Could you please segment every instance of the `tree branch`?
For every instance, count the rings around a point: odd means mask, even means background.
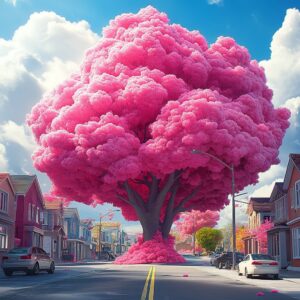
[[[125,181],[124,186],[128,195],[129,201],[135,205],[134,207],[137,209],[138,208],[142,211],[140,212],[145,212],[145,204],[143,200],[137,192],[131,189],[128,183],[128,181]]]
[[[156,177],[152,174],[151,173],[152,180],[150,188],[150,190],[148,202],[147,205],[148,203],[148,208],[154,203],[155,203],[157,197],[158,191],[158,181]]]
[[[200,189],[200,185],[196,187],[189,195],[184,198],[181,202],[174,210],[174,216],[179,213],[185,211],[184,206],[184,205],[198,193]]]

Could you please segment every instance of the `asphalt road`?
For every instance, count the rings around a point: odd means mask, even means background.
[[[274,294],[265,289],[259,288],[240,282],[226,278],[195,268],[195,262],[190,260],[187,264],[181,265],[141,265],[121,266],[110,264],[58,267],[55,274],[51,275],[45,273],[35,276],[17,275],[10,278],[0,278],[0,299],[11,300],[41,300],[61,300],[76,299],[91,300],[122,300],[126,299],[131,300],[187,300],[192,299],[219,300],[239,300],[270,299],[291,300],[292,298],[278,293]],[[259,292],[264,292],[264,296],[260,297],[256,295]]]

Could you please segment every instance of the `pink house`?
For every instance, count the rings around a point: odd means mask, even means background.
[[[43,240],[44,232],[42,228],[44,207],[45,208],[43,196],[39,185],[37,177],[34,175],[13,175],[11,176],[14,188],[16,192],[17,205],[16,212],[16,217],[15,236],[17,241],[19,241],[19,246],[34,246],[43,247]]]
[[[15,191],[11,179],[10,175],[7,173],[0,173],[0,260],[1,262],[1,257],[5,252],[14,247],[15,218],[15,208],[16,202]]]

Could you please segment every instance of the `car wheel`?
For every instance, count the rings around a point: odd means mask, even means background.
[[[36,263],[33,268],[32,273],[33,275],[37,275],[38,274],[40,270],[39,265],[40,264]]]
[[[220,269],[224,268],[223,267],[222,263],[220,262],[219,261],[218,268]]]
[[[246,267],[245,269],[245,277],[248,278],[252,278],[252,276],[250,273],[249,275]]]
[[[274,274],[273,277],[274,280],[278,280],[279,279],[279,275],[278,274]]]
[[[50,274],[53,274],[55,270],[55,265],[53,261],[50,266],[50,268],[47,272]]]
[[[13,271],[4,269],[5,270],[3,270],[5,275],[7,276],[11,276],[13,273]]]

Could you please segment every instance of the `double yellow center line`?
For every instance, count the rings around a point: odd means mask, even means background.
[[[145,284],[143,290],[141,298],[141,300],[147,300],[145,299],[152,300],[154,299],[154,292],[155,274],[155,267],[152,266],[149,271],[147,276]],[[148,289],[150,278],[151,278],[150,288],[148,293]],[[148,294],[148,298],[147,297]]]

